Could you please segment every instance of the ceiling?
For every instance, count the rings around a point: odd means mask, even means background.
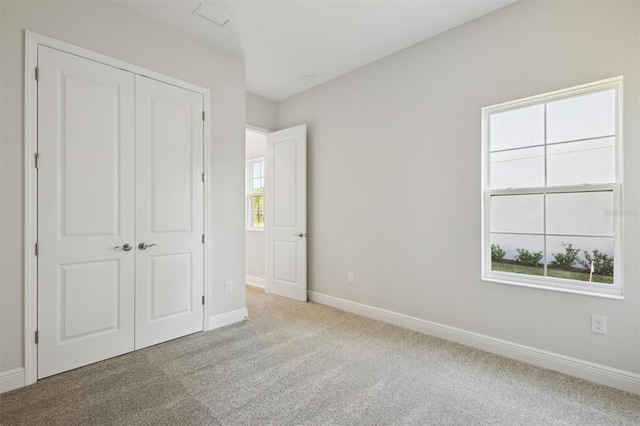
[[[382,58],[418,42],[512,3],[517,0],[201,0],[114,0],[199,39],[234,56],[244,59],[246,64],[246,83],[248,91],[275,101],[281,100]],[[230,22],[220,27],[192,14],[201,2],[230,18]],[[312,79],[303,79],[302,75],[313,75]]]

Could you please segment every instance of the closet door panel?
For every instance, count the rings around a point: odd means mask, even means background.
[[[134,213],[135,209],[134,178],[134,77],[131,73],[40,45],[38,52],[39,71],[38,96],[38,147],[39,157],[38,180],[38,378],[44,377],[134,350],[134,251],[123,250],[124,243],[134,244]]]
[[[204,324],[202,299],[203,291],[203,187],[203,95],[141,76],[136,76],[136,239],[136,348],[144,347],[202,330]]]

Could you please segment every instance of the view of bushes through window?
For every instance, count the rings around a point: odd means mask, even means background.
[[[542,263],[543,251],[531,252],[529,250],[517,248],[515,258],[505,258],[506,251],[496,244],[491,244],[491,252],[492,270],[533,275],[545,275],[545,265],[547,270],[546,276],[576,280],[609,284],[613,283],[614,257],[595,249],[591,252],[573,247],[572,243],[567,243],[564,252],[552,253],[552,260],[546,264]]]
[[[255,227],[264,227],[264,195],[251,196],[252,204],[251,212],[252,216],[251,221],[251,225]]]
[[[249,222],[248,224],[250,228],[264,228],[264,196],[265,190],[264,159],[250,160],[247,165],[248,201],[248,216]]]

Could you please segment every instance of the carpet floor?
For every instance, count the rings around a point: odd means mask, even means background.
[[[376,321],[318,304],[296,302],[251,289],[247,293],[247,303],[251,319],[213,331],[195,334],[44,379],[31,386],[0,394],[0,424],[7,425],[621,425],[640,425],[640,396],[618,390]]]

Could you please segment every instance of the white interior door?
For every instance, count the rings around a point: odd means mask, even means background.
[[[39,46],[38,120],[39,156],[38,183],[38,378],[44,377],[134,350],[134,250],[127,251],[125,244],[134,245],[134,159],[134,77],[131,73],[49,48]]]
[[[265,190],[265,202],[266,238],[267,242],[266,257],[267,268],[266,291],[272,293],[302,301],[307,301],[307,250],[306,195],[306,125],[303,125],[268,134],[268,143],[266,169],[267,180]]]
[[[135,345],[137,349],[203,330],[203,190],[203,95],[141,76],[136,76],[136,287],[136,332]]]

